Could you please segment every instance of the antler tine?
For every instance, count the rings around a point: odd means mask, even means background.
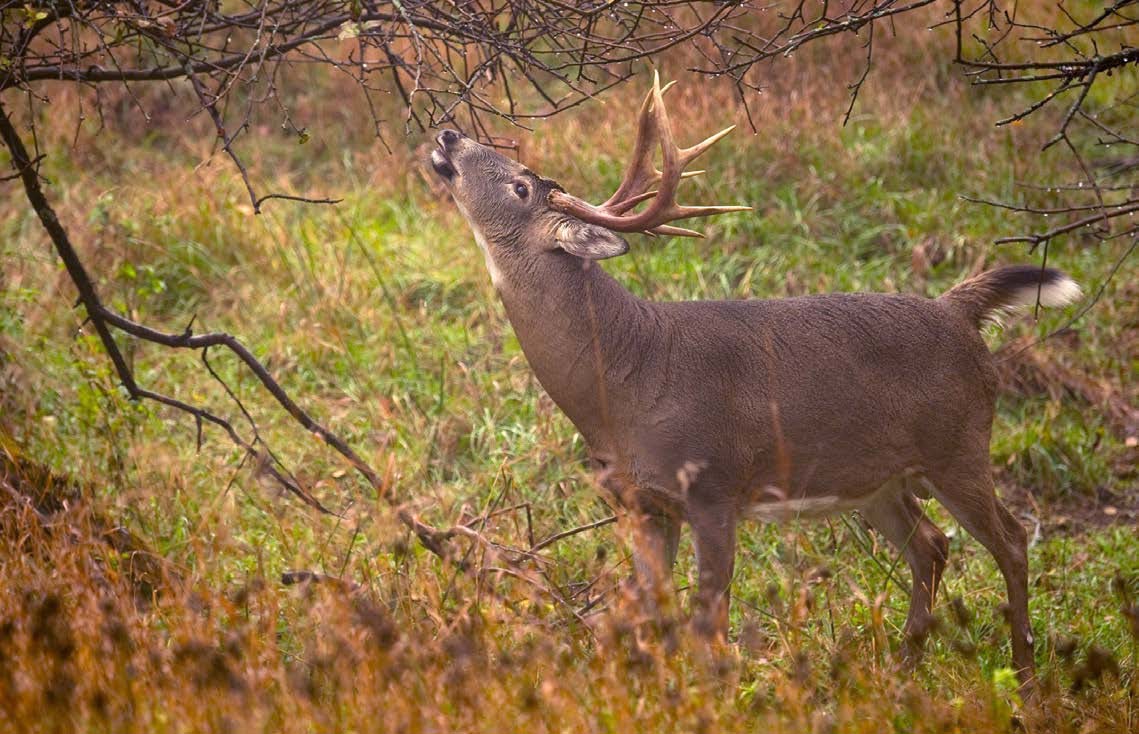
[[[671,124],[663,100],[663,92],[659,83],[659,73],[654,72],[653,99],[653,111],[656,121],[657,134],[660,144],[662,156],[662,169],[659,175],[660,185],[657,196],[642,213],[645,218],[651,221],[672,207],[683,169],[679,156],[681,150],[674,142],[671,129]]]
[[[693,146],[681,150],[679,156],[683,166],[687,166],[690,162],[700,156],[713,145],[721,139],[733,131],[736,127],[734,124],[708,137],[703,141]]]
[[[704,234],[698,231],[670,225],[660,225],[646,231],[647,234],[656,235],[666,235],[699,238],[704,238]]]

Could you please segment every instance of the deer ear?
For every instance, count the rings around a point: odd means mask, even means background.
[[[555,238],[559,247],[571,254],[591,260],[597,260],[622,255],[628,251],[628,245],[624,239],[610,230],[571,217],[556,225]]]

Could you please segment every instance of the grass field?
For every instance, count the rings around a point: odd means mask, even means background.
[[[670,621],[652,631],[628,617],[617,584],[629,572],[628,549],[612,525],[566,537],[520,570],[481,546],[447,563],[426,552],[338,456],[295,425],[233,358],[211,352],[211,365],[241,399],[266,443],[337,516],[320,515],[271,484],[220,433],[206,429],[200,449],[191,418],[125,398],[35,217],[10,181],[0,231],[0,728],[11,731],[777,731],[782,732],[1139,731],[1139,424],[1139,257],[1126,258],[1110,282],[1105,276],[1130,245],[1072,237],[1053,243],[1048,263],[1073,274],[1096,305],[1022,318],[989,335],[993,347],[1064,331],[1022,355],[1007,349],[991,462],[1002,492],[1033,534],[1030,584],[1042,691],[1032,707],[1019,701],[1000,610],[1004,586],[989,555],[936,507],[930,510],[953,539],[939,610],[944,622],[917,671],[900,671],[894,659],[907,602],[894,555],[854,518],[744,528],[737,565],[730,646],[707,652]],[[608,516],[585,467],[583,443],[530,374],[465,225],[422,167],[424,136],[391,125],[390,152],[368,136],[355,107],[328,104],[336,88],[313,86],[296,103],[313,136],[305,145],[265,121],[242,149],[259,188],[344,199],[334,207],[271,202],[255,217],[235,170],[211,148],[204,120],[178,117],[175,90],[144,95],[156,121],[143,127],[126,101],[74,134],[74,91],[59,89],[39,126],[51,196],[109,304],[156,328],[229,331],[242,339],[300,403],[386,474],[397,497],[439,527],[470,521],[496,542],[517,548]],[[774,67],[751,133],[727,86],[684,75],[681,61],[664,61],[665,75],[682,83],[669,102],[685,141],[735,122],[742,128],[710,154],[688,200],[750,203],[756,211],[709,221],[703,241],[633,238],[631,254],[605,265],[637,294],[656,299],[753,298],[845,290],[938,293],[986,264],[1039,261],[1040,254],[991,241],[1033,225],[961,199],[963,193],[1019,201],[1037,195],[1016,182],[1073,179],[1062,152],[1038,153],[1048,122],[997,129],[991,124],[1013,101],[969,88],[946,62],[943,37],[886,41],[849,125],[840,127],[852,50],[819,49]],[[644,75],[629,87],[525,131],[503,127],[528,165],[592,200],[617,184]],[[121,340],[141,383],[247,423],[197,356]],[[695,577],[687,538],[675,574],[682,609]],[[299,568],[346,581],[283,586],[281,573]],[[612,611],[595,629],[582,626],[577,613],[592,603]]]

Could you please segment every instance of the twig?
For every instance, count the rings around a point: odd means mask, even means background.
[[[543,540],[530,548],[530,552],[535,553],[571,536],[611,524],[617,521],[617,517],[613,515],[588,524],[563,531],[558,533]]]
[[[334,205],[342,203],[343,199],[339,198],[313,198],[295,195],[291,195],[276,193],[270,193],[262,196],[255,200],[254,205],[254,212],[260,213],[262,204],[267,200],[276,199],[286,200],[310,204]]]

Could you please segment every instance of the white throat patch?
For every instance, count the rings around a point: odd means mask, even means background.
[[[480,230],[472,226],[472,230],[474,233],[475,241],[483,252],[486,265],[493,285],[497,286],[501,279],[501,272],[494,261],[486,239]]]
[[[497,286],[501,280],[501,272],[494,261],[485,235],[473,224],[465,208],[456,200],[456,204],[460,212],[471,228],[473,232],[476,243],[483,252],[486,265],[488,271],[493,285]]]

